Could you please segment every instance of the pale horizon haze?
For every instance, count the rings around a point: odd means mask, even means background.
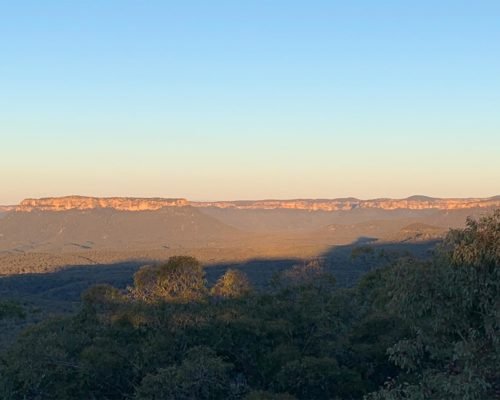
[[[386,197],[402,198],[417,194],[438,197],[488,197],[500,194],[500,1],[429,1],[411,2],[383,1],[244,1],[96,1],[76,2],[31,0],[0,3],[0,204],[16,204],[24,198],[70,195],[160,197],[183,197],[192,200],[217,200],[357,197],[363,199]]]

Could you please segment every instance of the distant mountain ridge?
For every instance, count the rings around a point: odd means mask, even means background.
[[[181,198],[168,199],[164,198],[145,198],[123,197],[108,197],[104,198],[80,196],[67,196],[63,197],[56,197],[36,199],[25,199],[14,210],[23,212],[38,211],[56,211],[79,210],[106,209],[113,209],[121,211],[151,211],[158,210],[165,207],[180,207],[189,205],[188,200]]]
[[[335,199],[312,199],[278,200],[239,201],[227,202],[229,201],[218,202],[191,202],[190,204],[196,207],[232,208],[237,209],[287,209],[317,211],[347,211],[360,208],[367,209],[398,210],[396,209],[421,210],[431,209],[450,210],[481,208],[500,207],[500,199],[498,196],[490,198],[467,198],[461,199],[453,198],[445,199],[422,196],[412,196],[405,199],[387,199],[360,200],[355,198]]]
[[[0,253],[24,254],[31,252],[66,252],[153,250],[183,251],[182,249],[208,249],[233,247],[246,254],[257,246],[288,254],[315,249],[352,243],[361,238],[395,241],[418,241],[439,238],[449,228],[462,226],[468,216],[478,216],[500,206],[500,199],[441,199],[425,198],[360,200],[351,198],[342,199],[237,201],[233,202],[190,202],[185,199],[143,198],[121,197],[100,198],[80,196],[69,196],[26,200],[9,212],[0,212]]]
[[[120,211],[153,211],[168,207],[182,207],[191,206],[201,208],[235,209],[246,210],[263,210],[284,209],[314,211],[347,211],[355,209],[371,209],[394,210],[402,209],[413,210],[424,210],[428,209],[449,210],[480,208],[491,208],[500,207],[500,195],[488,198],[435,198],[419,195],[401,199],[384,198],[368,200],[362,200],[354,198],[324,199],[261,200],[234,201],[193,202],[183,198],[146,198],[124,197],[108,197],[104,198],[81,196],[54,197],[37,199],[25,199],[18,206],[0,207],[0,211],[9,211],[14,210],[19,212],[46,211],[87,210],[98,209],[114,209]]]

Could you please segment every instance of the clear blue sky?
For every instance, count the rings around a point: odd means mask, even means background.
[[[194,199],[234,199],[354,196],[365,198],[419,194],[438,196],[486,196],[500,194],[500,1],[492,1],[182,1],[0,1],[0,203],[14,203],[25,197],[73,194],[100,195],[176,196]]]

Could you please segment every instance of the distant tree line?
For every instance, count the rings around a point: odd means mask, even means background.
[[[451,230],[431,261],[420,261],[407,257],[369,273],[353,288],[337,288],[333,277],[316,261],[280,273],[272,281],[269,290],[255,291],[243,273],[230,269],[212,287],[208,287],[202,265],[192,257],[171,257],[165,265],[143,267],[135,274],[133,286],[124,291],[105,284],[96,286],[84,293],[81,311],[70,317],[50,319],[29,328],[0,359],[0,399],[124,399],[145,400],[244,399],[248,400],[335,399],[399,400],[448,399],[482,400],[500,398],[500,210],[478,220],[468,220],[465,230]],[[11,316],[21,311],[7,304],[0,311]],[[366,248],[355,256],[367,256]]]

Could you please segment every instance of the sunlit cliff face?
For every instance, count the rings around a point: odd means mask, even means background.
[[[179,207],[189,205],[186,199],[138,198],[128,198],[122,197],[102,198],[75,196],[67,196],[69,197],[34,199],[24,199],[16,209],[16,211],[28,212],[36,210],[43,211],[87,210],[96,209],[109,208],[122,211],[140,211],[157,210],[166,207]]]
[[[238,209],[284,209],[307,210],[313,211],[317,210],[326,211],[350,210],[358,208],[372,208],[389,210],[402,209],[418,210],[433,209],[450,210],[475,208],[500,207],[500,199],[495,198],[485,199],[435,199],[382,199],[368,200],[348,199],[318,200],[274,200],[234,202],[219,202],[191,203],[193,206],[202,207],[233,208]]]
[[[478,198],[464,199],[438,199],[422,197],[403,199],[387,199],[359,200],[354,198],[325,200],[275,200],[220,202],[190,202],[185,199],[139,198],[116,197],[108,198],[103,198],[76,196],[66,196],[68,197],[33,199],[25,199],[14,209],[21,212],[42,211],[87,210],[108,208],[123,211],[141,211],[156,210],[166,207],[182,207],[186,206],[243,209],[288,209],[314,211],[331,211],[350,210],[358,208],[391,210],[400,209],[419,210],[432,209],[449,210],[500,207],[500,197],[483,199]]]

